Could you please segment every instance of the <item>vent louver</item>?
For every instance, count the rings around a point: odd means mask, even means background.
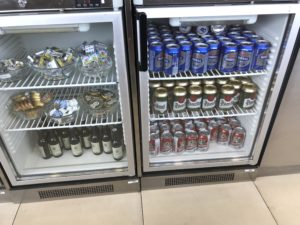
[[[210,175],[198,176],[180,177],[166,178],[165,181],[165,186],[169,186],[182,185],[189,184],[206,183],[217,182],[230,181],[234,180],[234,173],[230,173],[226,174],[220,174]]]
[[[58,198],[63,197],[75,196],[86,195],[102,193],[105,193],[114,192],[114,188],[113,185],[103,185],[99,186],[94,186],[82,187],[66,188],[49,190],[38,191],[40,199]]]

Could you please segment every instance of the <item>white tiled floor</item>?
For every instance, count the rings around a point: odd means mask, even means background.
[[[77,225],[92,225],[97,224],[114,225],[118,224],[127,225],[150,225],[258,225],[300,225],[300,174],[290,175],[266,177],[259,178],[254,182],[245,182],[220,184],[145,191],[141,193],[134,193],[78,198],[62,200],[45,201],[17,204],[19,203],[3,203],[3,196],[0,195],[0,225],[46,225],[50,224]]]

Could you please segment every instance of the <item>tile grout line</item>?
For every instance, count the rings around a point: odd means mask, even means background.
[[[143,202],[142,191],[140,191],[140,196],[141,206],[142,220],[142,224],[144,225],[145,224],[144,217],[144,213]]]
[[[273,218],[276,224],[279,225],[279,224],[276,218],[270,208],[266,201],[263,197],[263,196],[255,182],[256,181],[252,181],[261,198],[268,209],[268,210]]]
[[[18,208],[15,214],[12,224],[13,225],[15,224],[15,221],[18,214],[20,208],[23,200],[19,203],[19,204]]]

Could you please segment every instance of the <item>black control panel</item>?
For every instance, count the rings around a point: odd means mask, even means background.
[[[112,7],[112,3],[111,0],[76,0],[76,7],[79,8],[97,8],[108,7]]]

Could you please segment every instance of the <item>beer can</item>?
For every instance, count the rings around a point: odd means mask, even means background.
[[[182,112],[186,110],[186,94],[187,96],[186,88],[180,86],[176,86],[174,89],[173,100],[173,112],[177,113]]]
[[[180,46],[176,44],[167,44],[165,48],[164,67],[164,73],[167,75],[174,75],[178,74],[179,66],[179,60]]]
[[[233,107],[233,100],[235,92],[235,90],[233,86],[229,84],[222,85],[219,99],[219,103],[218,107],[220,110],[227,111],[232,109]]]
[[[204,43],[204,40],[198,37],[192,37],[188,39],[193,43],[193,47],[194,46],[198,43]]]
[[[212,110],[214,109],[216,105],[217,95],[217,89],[215,85],[205,85],[204,88],[203,92],[202,107],[203,110]]]
[[[173,124],[171,127],[171,131],[174,135],[177,131],[179,131],[183,132],[183,126],[179,123],[175,123],[177,124]]]
[[[159,133],[152,133],[150,134],[149,147],[149,151],[150,155],[157,155],[160,151],[160,142]]]
[[[159,36],[160,35],[158,31],[149,31],[148,30],[147,35],[148,38],[152,36]]]
[[[221,45],[222,45],[227,42],[232,42],[232,39],[228,37],[219,37],[218,40],[220,41]]]
[[[193,37],[198,37],[198,35],[192,32],[190,32],[186,34],[186,37],[189,39]]]
[[[210,135],[208,130],[206,129],[200,129],[198,133],[198,150],[202,152],[208,151],[210,139]]]
[[[170,29],[170,26],[165,24],[162,24],[157,27],[161,30],[166,29]]]
[[[215,85],[216,83],[216,79],[204,79],[203,82],[204,85]]]
[[[207,70],[208,50],[208,45],[204,43],[196,43],[194,47],[192,56],[191,71],[191,72],[196,74],[201,73],[205,73]]]
[[[244,144],[246,137],[246,132],[244,128],[240,127],[236,127],[232,132],[230,143],[231,146],[235,148],[241,148],[245,145]]]
[[[192,42],[188,41],[181,41],[180,43],[179,41],[180,47],[180,54],[179,67],[179,71],[182,72],[188,71],[190,68],[191,63],[192,49]]]
[[[151,43],[156,42],[161,42],[161,38],[160,37],[155,35],[156,36],[152,36],[148,37],[148,46],[152,45],[151,44]]]
[[[209,27],[208,26],[200,25],[201,26],[197,26],[196,29],[196,33],[200,36],[204,35],[209,34]]]
[[[170,38],[164,38],[166,39],[162,39],[164,40],[162,41],[164,45],[165,46],[169,44],[174,44],[178,43],[174,40],[176,39]]]
[[[229,119],[229,122],[228,122],[232,129],[236,129],[234,128],[241,126],[240,121],[238,120],[234,117],[233,117]]]
[[[187,25],[180,25],[179,27],[179,31],[184,34],[186,34],[190,32],[192,27]]]
[[[219,127],[219,126],[215,120],[212,120],[209,122],[208,129],[210,132],[210,141],[213,142],[217,142]]]
[[[173,38],[173,35],[169,33],[165,33],[160,35],[162,39],[169,38]]]
[[[176,39],[177,43],[181,43],[179,42],[184,41],[188,40],[187,37],[186,37],[183,35],[179,35],[175,36],[175,41]]]
[[[189,84],[191,85],[195,85],[200,86],[202,82],[201,80],[189,80]]]
[[[176,131],[174,134],[174,152],[177,153],[181,153],[185,151],[186,143],[186,135],[181,131]]]
[[[165,154],[171,153],[173,150],[173,136],[169,131],[165,131],[161,134],[160,139],[160,153]]]
[[[207,43],[209,47],[208,48],[208,55],[207,70],[212,70],[217,69],[219,61],[220,49],[220,44],[218,40],[209,40],[205,43]]]
[[[217,139],[218,144],[227,145],[229,143],[231,135],[232,130],[231,129],[230,125],[228,124],[222,124],[219,128],[218,141]]]
[[[153,109],[154,113],[163,114],[165,114],[167,112],[168,108],[168,96],[167,89],[162,87],[157,87],[154,93],[153,104]]]
[[[206,42],[209,40],[215,40],[214,36],[210,35],[206,34],[208,35],[202,35],[201,38]]]
[[[245,42],[241,42],[238,46],[238,51],[237,62],[236,67],[237,71],[248,71],[251,69],[251,65],[254,51],[254,45],[252,42],[246,41]]]
[[[194,123],[192,122],[186,122],[185,125],[185,129],[187,130],[191,130],[196,131],[196,128]]]
[[[227,84],[228,83],[228,79],[226,78],[218,78],[220,79],[216,79],[216,86],[218,91],[221,91],[222,86]]]
[[[177,80],[176,82],[176,86],[180,86],[186,88],[187,88],[189,84],[189,81],[187,80]]]
[[[237,24],[238,25],[233,25],[227,30],[230,32],[234,31],[237,32],[242,32],[243,28],[241,25]]]
[[[187,106],[188,110],[193,111],[199,111],[200,107],[201,109],[202,97],[202,90],[201,86],[195,85],[191,85],[188,89],[188,95]]]
[[[257,88],[255,84],[253,83],[247,83],[243,85],[242,90],[240,97],[240,101],[239,104],[241,108],[246,109],[251,109],[255,104],[257,96]]]
[[[249,39],[251,42],[255,43],[259,40],[263,40],[263,38],[261,36],[254,34],[250,36]]]
[[[175,86],[175,82],[172,80],[167,80],[162,82],[162,86],[167,89],[167,96],[168,106],[168,110],[170,110],[171,112],[172,108],[173,94],[173,89]]]
[[[161,85],[160,81],[151,81],[149,84],[149,88],[150,104],[151,107],[150,108],[151,110],[149,111],[153,112],[153,106],[154,94],[157,87],[158,89]]]
[[[154,72],[161,72],[163,69],[164,62],[163,51],[163,44],[160,42],[155,41],[150,44],[149,51],[149,71]]]
[[[237,46],[235,43],[231,42],[224,42],[221,49],[221,55],[220,59],[219,68],[220,71],[225,73],[229,72],[233,72],[235,69],[236,64],[237,60],[238,51]]]
[[[223,24],[221,25],[211,25],[210,28],[211,33],[215,35],[224,35],[226,32],[227,26]]]
[[[248,30],[244,30],[243,32],[242,30],[242,35],[248,38],[252,36],[251,35],[255,34],[255,32],[253,31]]]
[[[227,35],[229,38],[233,39],[238,36],[241,36],[241,33],[236,31],[230,31],[232,32],[228,32]]]
[[[150,28],[148,25],[147,30],[148,33],[153,31],[158,33],[158,29],[157,28],[153,26],[154,27],[151,26]]]
[[[233,39],[234,42],[239,45],[242,41],[243,42],[247,41],[247,38],[242,36],[235,36]]]
[[[181,35],[183,35],[183,33],[178,30],[174,30],[173,33],[174,36]]]
[[[223,35],[216,35],[215,38],[220,41],[222,38],[229,38]]]
[[[254,53],[252,62],[252,66],[251,66],[253,70],[262,70],[266,69],[267,63],[269,57],[270,47],[270,42],[269,42],[265,40],[257,40],[256,44],[255,42]]]
[[[185,130],[186,138],[186,151],[189,152],[193,152],[197,150],[198,144],[198,135],[196,131],[195,130],[191,130],[187,129]]]
[[[159,31],[161,35],[164,34],[172,34],[171,30],[168,28],[163,28],[159,30]]]
[[[242,84],[240,80],[232,80],[228,83],[230,84],[234,87],[235,91],[235,94],[233,98],[233,102],[234,104],[238,104],[240,96],[241,88],[242,88]]]
[[[207,125],[206,122],[202,121],[195,121],[195,123],[196,131],[200,131],[202,129],[207,129]]]
[[[243,85],[247,83],[252,83],[252,79],[249,77],[239,77],[239,79],[238,79],[242,84]]]

